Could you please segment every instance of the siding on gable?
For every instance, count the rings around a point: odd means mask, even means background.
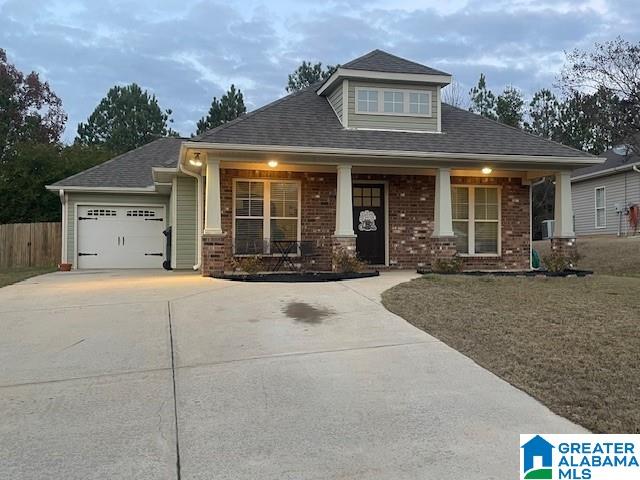
[[[169,197],[164,195],[144,194],[104,193],[78,193],[68,192],[68,196],[67,213],[68,217],[67,232],[67,256],[68,262],[73,264],[75,269],[77,265],[77,259],[75,256],[75,251],[76,239],[75,235],[76,219],[76,205],[107,204],[121,204],[134,206],[139,205],[161,205],[165,206],[165,225],[170,225],[169,206]]]
[[[619,216],[615,208],[615,203],[623,207],[629,204],[640,203],[640,174],[632,171],[572,183],[572,198],[576,235],[618,234]],[[605,187],[605,206],[606,228],[595,228],[595,191],[596,187]],[[627,216],[622,215],[621,230],[624,235],[629,231]]]
[[[417,85],[349,80],[348,107],[349,128],[387,129],[406,130],[437,132],[437,121],[438,107],[437,86],[433,85]],[[362,87],[414,90],[425,90],[431,92],[431,117],[407,116],[357,114],[355,110],[356,100],[355,90]]]
[[[333,109],[341,122],[344,124],[343,119],[343,92],[342,83],[340,83],[331,93],[327,98]]]
[[[197,207],[196,203],[197,195],[197,182],[193,177],[185,176],[177,176],[175,186],[177,192],[174,192],[176,209],[176,223],[172,229],[173,239],[176,244],[174,252],[176,256],[174,265],[176,269],[191,269],[196,262],[197,238]]]

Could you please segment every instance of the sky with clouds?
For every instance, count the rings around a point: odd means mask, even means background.
[[[85,120],[112,85],[135,82],[157,95],[162,107],[173,109],[174,128],[186,137],[194,131],[196,121],[206,113],[213,96],[220,97],[232,82],[243,91],[249,111],[284,95],[288,76],[303,59],[331,64],[343,63],[376,48],[449,72],[461,84],[465,94],[483,71],[494,92],[511,83],[527,94],[552,84],[564,58],[564,51],[621,36],[630,41],[640,41],[640,0],[468,0],[430,1],[408,0],[331,1],[303,0],[247,0],[242,2],[195,0],[0,0],[0,48],[6,49],[10,60],[24,71],[36,70],[46,79],[61,98],[69,119],[64,139],[72,142],[78,122]]]

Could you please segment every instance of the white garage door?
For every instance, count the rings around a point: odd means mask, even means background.
[[[78,206],[77,231],[77,264],[80,269],[103,268],[161,268],[165,255],[165,238],[162,232],[165,227],[164,208],[144,206]]]

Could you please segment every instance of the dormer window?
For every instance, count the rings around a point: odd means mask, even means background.
[[[431,103],[432,99],[431,91],[425,90],[419,90],[380,88],[366,88],[356,87],[356,114],[431,117],[432,107]]]
[[[404,106],[404,93],[401,91],[392,91],[387,90],[383,91],[384,97],[384,113],[405,113]]]
[[[378,91],[374,89],[370,90],[364,89],[358,89],[357,93],[358,103],[357,111],[365,113],[378,113]]]

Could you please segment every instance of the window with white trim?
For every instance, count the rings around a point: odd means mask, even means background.
[[[239,255],[270,254],[270,241],[287,240],[300,241],[300,183],[296,181],[256,180],[236,180],[234,192],[234,252]]]
[[[384,100],[384,113],[405,113],[404,106],[404,93],[401,91],[393,91],[387,90],[383,92]]]
[[[431,117],[431,112],[432,92],[427,90],[419,90],[360,87],[356,87],[356,114],[392,115],[409,116],[416,116]]]
[[[378,113],[378,90],[358,89],[357,92],[357,112],[364,112],[368,113],[373,112]]]
[[[477,255],[499,255],[500,214],[499,199],[499,189],[495,187],[451,186],[453,228],[458,252],[462,254]]]
[[[595,228],[606,228],[606,199],[605,186],[595,188]]]

